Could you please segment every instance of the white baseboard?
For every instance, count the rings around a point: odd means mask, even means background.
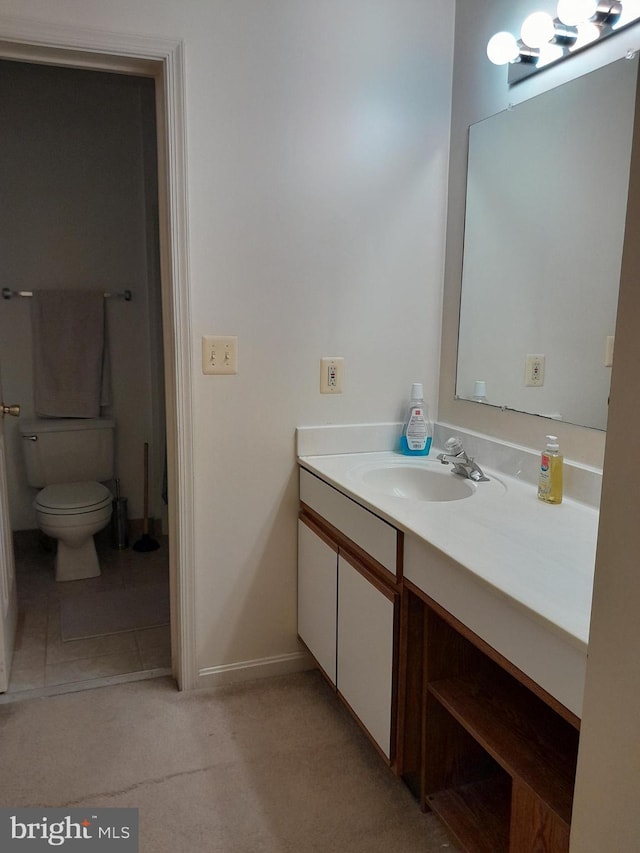
[[[288,654],[246,661],[212,667],[206,667],[199,670],[197,688],[212,687],[237,682],[288,674],[313,668],[315,664],[309,654],[305,650]]]

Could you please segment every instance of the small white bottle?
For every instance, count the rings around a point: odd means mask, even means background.
[[[483,403],[487,403],[486,390],[486,380],[475,380],[474,385],[474,389],[473,400],[477,402]]]
[[[400,445],[401,453],[412,456],[425,456],[429,454],[432,442],[432,428],[428,415],[428,409],[424,402],[422,383],[413,383],[407,415],[402,430]]]

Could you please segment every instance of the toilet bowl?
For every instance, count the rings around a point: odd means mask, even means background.
[[[93,535],[109,524],[112,508],[112,495],[107,487],[97,482],[78,482],[45,486],[37,495],[34,503],[39,527],[47,535],[57,540],[56,568],[55,573],[56,581],[77,580],[101,575]]]
[[[33,503],[38,525],[43,532],[57,540],[56,581],[77,580],[100,575],[100,568],[92,536],[109,523],[112,510],[112,495],[104,483],[112,480],[114,473],[114,438],[115,424],[112,419],[39,418],[30,420],[24,419],[19,424],[28,485],[39,490]]]

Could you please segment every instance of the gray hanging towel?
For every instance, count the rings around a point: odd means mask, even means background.
[[[31,304],[33,351],[34,403],[36,415],[46,417],[62,417],[93,418],[100,416],[100,407],[109,403],[109,376],[105,329],[104,292],[95,290],[47,290],[34,291]]]

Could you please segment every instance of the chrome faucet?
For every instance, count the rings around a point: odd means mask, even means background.
[[[476,482],[490,481],[472,457],[469,457],[463,447],[459,437],[453,436],[447,440],[445,447],[445,452],[438,455],[438,458],[444,465],[453,464],[452,474],[453,473]]]

